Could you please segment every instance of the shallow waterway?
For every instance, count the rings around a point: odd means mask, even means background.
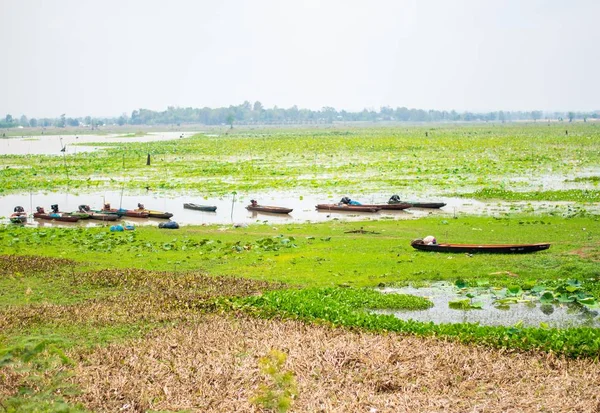
[[[418,311],[404,311],[378,310],[377,313],[390,314],[402,319],[437,323],[477,323],[490,326],[512,326],[519,323],[526,327],[539,327],[542,322],[551,327],[559,328],[576,327],[600,327],[600,318],[597,310],[588,310],[581,306],[573,304],[543,304],[539,302],[511,304],[509,309],[499,309],[494,306],[494,299],[492,294],[479,294],[471,300],[482,304],[482,308],[465,310],[453,309],[449,307],[449,302],[458,299],[465,299],[465,294],[461,295],[455,287],[447,283],[437,283],[429,287],[419,288],[409,287],[380,289],[384,293],[408,294],[427,298],[435,304],[430,309]]]
[[[28,136],[13,138],[0,139],[0,155],[61,155],[64,153],[68,155],[72,155],[83,152],[91,152],[99,149],[93,146],[87,146],[87,144],[98,143],[122,143],[149,142],[178,139],[192,136],[198,132],[172,132],[150,132],[142,136],[129,137],[126,133],[122,134],[92,135],[50,135]],[[61,151],[64,147],[65,151]]]
[[[49,211],[52,204],[58,204],[61,211],[70,212],[78,210],[79,205],[88,205],[93,209],[100,209],[104,203],[110,203],[112,208],[136,209],[138,203],[142,203],[147,209],[165,211],[173,213],[173,220],[182,225],[274,223],[299,223],[341,220],[415,219],[427,216],[438,216],[444,219],[450,219],[464,215],[477,215],[498,216],[509,213],[554,213],[568,210],[573,207],[574,203],[560,202],[520,202],[486,203],[470,199],[438,197],[427,201],[446,202],[446,206],[440,209],[411,208],[406,210],[396,211],[382,210],[376,213],[365,213],[326,211],[315,210],[315,205],[325,203],[337,203],[344,194],[334,198],[330,195],[308,194],[293,192],[277,192],[229,195],[222,197],[203,197],[199,195],[184,194],[168,196],[164,194],[148,192],[138,193],[121,193],[121,191],[103,191],[96,193],[76,193],[64,192],[11,194],[0,197],[0,217],[5,216],[0,222],[8,222],[8,217],[15,206],[21,205],[30,215],[38,205]],[[294,208],[290,214],[281,214],[254,212],[247,211],[245,207],[250,204],[250,199],[256,199],[259,204]],[[98,221],[90,221],[84,220],[76,224],[60,223],[30,219],[28,225],[103,225]],[[385,203],[389,197],[387,194],[374,194],[355,198],[364,203]],[[185,202],[218,207],[215,213],[186,209],[182,206]],[[125,221],[137,225],[155,224],[159,221],[124,217]]]

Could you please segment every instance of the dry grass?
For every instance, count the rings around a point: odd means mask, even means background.
[[[53,271],[64,268],[64,267],[76,265],[76,262],[68,259],[56,258],[52,258],[37,256],[4,255],[3,255],[0,255],[0,276],[9,275],[13,275],[19,273],[32,273],[48,271]]]
[[[138,322],[156,322],[193,319],[198,312],[214,310],[213,299],[224,296],[229,297],[247,296],[276,288],[281,288],[283,284],[232,277],[212,277],[205,274],[194,272],[179,273],[157,272],[133,269],[112,269],[77,274],[72,282],[74,287],[81,285],[89,285],[114,289],[114,296],[100,299],[91,299],[81,303],[65,305],[45,303],[40,304],[4,306],[0,308],[0,330],[25,328],[41,324],[65,325],[82,324],[96,326]],[[52,275],[57,277],[66,275]]]
[[[156,330],[147,338],[97,349],[93,353],[76,355],[79,361],[74,380],[84,391],[77,399],[96,412],[192,409],[199,412],[261,411],[250,400],[263,380],[258,369],[258,359],[274,348],[289,354],[286,368],[295,372],[299,394],[292,407],[295,412],[359,412],[470,411],[475,412],[504,411],[596,412],[600,410],[600,371],[598,362],[590,360],[568,360],[548,355],[510,353],[430,339],[401,336],[394,334],[382,335],[307,325],[299,322],[251,319],[206,315],[199,322],[175,329]]]

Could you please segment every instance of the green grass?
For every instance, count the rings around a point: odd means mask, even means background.
[[[410,281],[489,278],[492,273],[509,271],[527,279],[551,279],[575,277],[587,278],[597,271],[593,261],[583,259],[572,252],[582,248],[592,248],[587,253],[593,255],[599,249],[600,235],[598,217],[578,217],[567,219],[560,217],[517,217],[504,218],[464,217],[453,219],[428,218],[405,221],[373,221],[357,223],[336,221],[316,224],[254,225],[244,228],[212,226],[204,227],[184,227],[176,232],[165,233],[154,227],[138,227],[135,232],[112,233],[106,228],[54,228],[0,227],[0,253],[69,258],[85,263],[86,267],[142,268],[168,271],[201,270],[214,275],[232,275],[304,286],[328,286],[337,285],[370,286],[382,283],[405,283]],[[550,250],[530,255],[477,255],[425,253],[410,248],[410,240],[432,234],[441,242],[466,243],[523,243],[552,242]],[[360,227],[380,234],[345,233]],[[498,275],[491,277],[501,279],[507,276]]]
[[[234,130],[218,137],[198,135],[192,138],[148,143],[125,142],[111,145],[106,150],[67,156],[68,180],[65,173],[64,161],[61,157],[0,155],[0,159],[6,167],[0,170],[0,191],[11,192],[65,188],[81,191],[94,191],[98,188],[120,188],[121,180],[110,178],[126,176],[126,190],[132,191],[150,186],[157,191],[188,191],[216,196],[230,193],[280,190],[331,191],[338,193],[368,194],[378,192],[439,195],[469,193],[491,187],[502,187],[505,191],[520,192],[538,191],[537,200],[546,194],[537,188],[547,175],[569,178],[574,189],[585,190],[590,182],[574,180],[596,172],[600,161],[600,129],[597,124],[569,125],[569,138],[564,137],[564,125],[527,124],[485,125],[439,125],[423,127],[388,127],[364,128],[335,126],[330,129],[278,129]],[[152,155],[152,166],[145,166],[148,152]],[[570,196],[568,200],[587,201]]]

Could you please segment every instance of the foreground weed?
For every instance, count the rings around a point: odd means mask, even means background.
[[[251,401],[256,404],[270,411],[285,412],[290,408],[294,397],[298,395],[296,381],[293,371],[283,370],[288,356],[280,350],[272,349],[268,354],[259,360],[259,368],[261,372],[267,379],[268,383],[260,385],[256,395]]]
[[[0,406],[7,412],[80,412],[84,411],[81,407],[70,405],[64,401],[63,396],[75,394],[76,390],[65,381],[69,376],[67,368],[73,365],[72,361],[61,350],[62,342],[59,338],[39,337],[29,337],[22,342],[14,345],[0,347],[0,393],[4,400],[0,402]]]

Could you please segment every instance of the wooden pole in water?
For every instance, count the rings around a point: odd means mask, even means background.
[[[231,215],[230,218],[233,223],[233,212],[235,201],[236,192],[234,190],[233,194],[232,205],[231,211]]]

